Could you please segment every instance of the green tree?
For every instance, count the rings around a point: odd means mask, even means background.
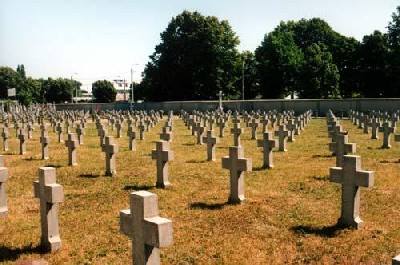
[[[331,54],[324,45],[312,44],[305,50],[305,59],[301,71],[300,83],[299,98],[336,98],[339,94],[338,85],[339,87],[339,72],[336,66],[333,62]]]
[[[226,95],[237,95],[239,87],[234,87],[240,77],[240,55],[236,48],[240,41],[227,21],[220,21],[215,17],[210,16],[206,17],[197,12],[184,11],[170,21],[167,28],[161,35],[161,43],[155,47],[155,52],[150,57],[150,61],[145,67],[142,84],[147,98],[154,101],[175,100],[216,99],[218,91],[222,90]]]
[[[25,69],[23,64],[19,65],[17,65],[17,71],[21,76],[22,78],[26,78],[26,74]]]
[[[390,90],[391,90],[391,95],[396,97],[400,97],[400,6],[398,6],[396,10],[398,12],[392,14],[392,20],[388,26],[388,31],[389,45],[391,50],[390,52],[388,74]]]
[[[12,68],[8,67],[0,67],[0,98],[7,99],[8,97],[8,89],[13,88],[20,89],[23,85],[23,80],[21,76],[15,71]]]
[[[63,78],[54,79],[48,78],[48,80],[42,84],[43,86],[43,93],[47,103],[48,101],[49,103],[53,102],[58,103],[71,102],[72,100],[72,96],[76,88],[76,82],[69,79]]]
[[[96,100],[96,102],[106,103],[110,103],[115,102],[116,98],[117,92],[113,85],[110,81],[104,80],[98,80],[92,84],[92,93]]]
[[[261,93],[264,98],[282,98],[297,91],[297,84],[299,69],[303,61],[303,54],[296,44],[293,37],[293,33],[287,30],[287,25],[283,23],[274,30],[274,31],[265,36],[263,41],[259,47],[255,50],[255,55],[257,74]]]
[[[358,51],[360,75],[361,79],[361,92],[364,97],[385,97],[390,95],[390,92],[388,78],[388,64],[390,53],[387,35],[375,30],[374,34],[364,36],[362,43]]]
[[[243,84],[243,80],[244,82],[244,91],[245,99],[253,99],[261,95],[257,77],[256,63],[256,59],[254,54],[252,52],[248,51],[244,51],[241,55],[242,61],[242,70],[241,77],[242,78],[238,79],[238,83],[235,87],[241,87],[242,89]],[[240,99],[242,98],[241,91],[240,93]]]

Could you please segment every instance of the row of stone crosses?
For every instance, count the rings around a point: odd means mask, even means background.
[[[356,143],[349,143],[348,136],[348,132],[344,131],[339,121],[330,110],[325,117],[327,117],[328,135],[332,141],[329,145],[329,149],[336,157],[336,167],[330,168],[330,182],[342,183],[342,202],[341,215],[337,224],[352,227],[359,229],[362,227],[363,223],[359,215],[360,199],[360,187],[373,187],[375,174],[373,171],[365,171],[361,170],[361,156],[347,154],[356,152]],[[371,139],[378,139],[378,132],[382,132],[383,136],[383,141],[382,148],[391,148],[390,141],[390,135],[395,133],[396,127],[396,122],[400,121],[399,110],[391,114],[372,111],[368,116],[360,112],[349,110],[349,117],[353,124],[362,129],[365,134],[369,134],[369,126],[371,129]],[[392,259],[392,265],[400,265],[400,255],[398,255]],[[395,141],[400,141],[400,135],[395,135]]]
[[[172,224],[170,220],[158,217],[156,195],[146,191],[139,191],[131,194],[131,209],[121,211],[120,215],[122,232],[132,237],[135,243],[133,259],[135,263],[139,263],[154,261],[159,262],[159,247],[172,245]],[[251,171],[251,159],[244,159],[244,150],[240,143],[240,135],[244,132],[240,126],[240,117],[238,113],[205,113],[195,112],[191,115],[182,111],[180,116],[188,127],[197,135],[198,143],[207,142],[208,149],[207,154],[209,160],[215,160],[215,145],[218,141],[213,144],[213,126],[216,122],[220,129],[220,137],[224,137],[224,130],[227,125],[228,119],[232,116],[233,127],[231,131],[234,137],[234,142],[229,152],[229,156],[222,159],[222,164],[224,168],[230,169],[231,181],[230,203],[240,203],[244,201],[244,171]],[[250,114],[244,113],[243,120],[246,125],[252,129],[252,139],[257,139],[256,130],[259,126],[260,119],[263,126],[263,139],[258,141],[264,152],[264,168],[272,168],[272,149],[278,145],[271,132],[266,131],[268,123],[274,128],[279,127],[275,134],[279,139],[279,150],[287,151],[286,140],[294,141],[294,136],[299,133],[311,119],[311,111],[306,112],[298,117],[294,117],[294,112],[286,112],[282,114],[276,112],[262,113],[258,112]],[[50,251],[58,250],[61,246],[58,224],[57,203],[63,201],[63,187],[56,183],[55,168],[47,167],[40,167],[39,172],[39,181],[34,183],[34,193],[36,197],[40,198],[42,231],[41,246]],[[26,140],[32,139],[35,121],[39,123],[41,131],[40,142],[42,146],[42,159],[49,159],[48,146],[50,142],[44,113],[39,110],[3,114],[4,125],[2,134],[4,151],[8,150],[10,122],[14,123],[16,135],[20,142],[20,154],[26,154]],[[47,117],[54,132],[58,133],[58,142],[63,142],[63,131],[68,132],[68,139],[64,142],[68,150],[68,164],[72,166],[76,165],[76,150],[79,145],[84,144],[83,138],[89,114],[85,112],[48,112]],[[152,158],[157,160],[157,187],[164,188],[170,184],[168,178],[168,161],[173,160],[173,153],[169,147],[169,143],[172,139],[173,116],[171,111],[160,135],[161,141],[156,143],[156,149],[152,151]],[[134,127],[138,128],[140,141],[144,139],[144,132],[153,127],[163,116],[163,111],[156,112],[152,111],[148,114],[140,112],[127,116],[129,144],[129,150],[136,150],[136,131]],[[92,114],[92,119],[96,124],[101,147],[106,154],[106,175],[115,175],[115,155],[119,149],[112,136],[107,136],[107,130],[98,114]],[[9,174],[3,163],[0,181],[0,206],[2,216],[7,215],[5,183]],[[117,129],[117,136],[121,137],[121,130],[125,117],[114,112],[109,112],[102,115],[106,117],[112,130]],[[209,125],[207,136],[203,136],[205,129]],[[76,126],[76,135],[70,131]],[[149,243],[144,237],[150,237]],[[153,249],[150,253],[144,249]]]
[[[134,247],[132,256],[134,264],[156,264],[160,262],[159,247],[172,245],[172,221],[158,216],[157,195],[146,191],[138,191],[130,194],[131,203],[130,209],[121,211],[120,216],[121,231],[132,238]],[[240,135],[244,133],[240,125],[241,120],[239,113],[205,113],[195,112],[191,115],[181,110],[180,116],[192,134],[197,136],[197,144],[207,143],[207,160],[215,160],[215,145],[220,140],[213,136],[214,127],[219,126],[219,138],[224,137],[224,131],[230,118],[233,124],[231,130],[234,139],[233,144],[229,149],[229,156],[222,158],[222,167],[230,170],[230,193],[228,201],[232,203],[242,203],[244,199],[244,171],[251,171],[252,160],[244,158],[244,150],[240,143]],[[346,155],[355,152],[355,144],[348,144],[348,136],[346,132],[336,128],[339,124],[331,111],[327,116],[329,136],[333,138],[330,147],[336,156],[336,166],[330,169],[330,181],[342,183],[342,210],[339,225],[361,228],[362,222],[358,215],[360,195],[359,186],[372,186],[374,181],[374,172],[361,170],[360,157]],[[257,139],[256,129],[262,124],[263,139],[257,141],[259,146],[264,148],[264,168],[273,168],[271,149],[278,146],[280,151],[287,151],[286,143],[288,139],[294,142],[294,135],[298,134],[311,119],[311,110],[295,118],[294,112],[289,111],[282,114],[275,112],[264,113],[258,112],[244,113],[242,117],[244,124],[252,129],[252,139]],[[34,184],[35,196],[40,198],[42,231],[41,246],[53,252],[61,247],[58,224],[57,203],[63,200],[62,186],[55,183],[55,168],[41,167],[39,171],[39,181]],[[76,165],[76,148],[83,143],[83,136],[89,114],[84,112],[72,112],[60,113],[54,112],[49,114],[49,119],[54,132],[58,132],[58,141],[62,143],[64,127],[68,133],[68,140],[64,142],[68,148],[69,165]],[[152,158],[157,161],[157,187],[164,188],[170,184],[168,178],[168,161],[173,160],[173,153],[168,145],[172,138],[173,126],[172,111],[160,134],[161,141],[156,143],[156,149],[152,151]],[[163,111],[146,113],[140,112],[133,115],[127,115],[129,146],[130,151],[136,149],[136,135],[135,126],[139,131],[139,139],[144,139],[144,132],[150,130],[163,116]],[[46,160],[46,145],[48,159],[48,133],[44,120],[44,115],[40,112],[35,115],[11,115],[20,143],[20,151],[24,149],[21,135],[25,135],[25,123],[19,121],[26,121],[28,131],[33,130],[34,118],[38,120],[41,130],[42,158]],[[106,175],[115,175],[115,155],[118,151],[118,145],[111,136],[107,136],[107,131],[98,114],[92,114],[92,119],[96,124],[102,150],[106,153]],[[4,164],[0,172],[0,208],[3,216],[7,214],[5,183],[8,174]],[[120,115],[116,112],[103,113],[112,129],[116,128],[118,137],[122,137],[120,130],[125,119],[124,115]],[[5,117],[3,135],[8,131],[9,117]],[[274,128],[278,128],[274,133],[266,131],[268,123]],[[76,135],[70,132],[77,122]],[[273,139],[273,135],[278,136],[278,143]],[[206,136],[203,135],[208,127]]]

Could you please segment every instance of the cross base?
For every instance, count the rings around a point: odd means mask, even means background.
[[[156,188],[166,188],[170,186],[170,182],[168,181],[164,181],[166,182],[156,182]]]
[[[229,197],[228,200],[228,204],[243,204],[245,202],[245,198],[244,196],[240,196],[237,198]]]
[[[40,247],[44,250],[47,251],[52,252],[56,251],[61,248],[61,240],[59,236],[52,236],[54,237],[45,238],[41,238],[41,243]]]
[[[364,221],[363,221],[358,217],[353,220],[350,221],[345,219],[341,217],[338,220],[338,226],[342,227],[346,227],[351,228],[358,230],[362,228],[364,225]]]

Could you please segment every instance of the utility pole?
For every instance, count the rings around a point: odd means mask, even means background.
[[[131,96],[130,109],[132,112],[133,108],[134,97],[133,82],[133,68],[131,68]]]

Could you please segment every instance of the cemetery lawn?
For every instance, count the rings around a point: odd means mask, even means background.
[[[288,152],[273,152],[275,169],[262,169],[262,153],[255,140],[250,140],[251,132],[247,127],[241,140],[246,158],[253,158],[253,171],[245,173],[245,203],[241,205],[228,205],[229,185],[229,171],[221,168],[221,157],[228,155],[228,148],[234,141],[225,128],[226,135],[217,146],[217,162],[206,162],[206,145],[196,145],[196,139],[177,117],[174,123],[172,148],[175,158],[169,165],[171,187],[165,190],[155,188],[156,174],[155,162],[151,158],[151,153],[166,118],[162,121],[146,135],[144,141],[138,141],[137,151],[129,151],[125,124],[123,130],[123,138],[116,139],[120,146],[120,152],[116,155],[117,175],[113,177],[105,177],[105,155],[101,151],[94,123],[90,122],[84,139],[85,144],[77,149],[78,166],[68,166],[67,148],[57,141],[57,136],[49,126],[50,143],[49,148],[50,159],[46,161],[41,160],[40,131],[36,125],[33,140],[27,140],[27,155],[18,155],[19,148],[14,129],[10,129],[10,152],[3,152],[10,177],[7,183],[8,216],[0,219],[0,262],[11,264],[23,261],[43,259],[52,264],[127,264],[131,262],[131,240],[119,230],[119,211],[129,207],[129,193],[139,190],[147,190],[158,195],[160,216],[173,220],[173,246],[161,249],[161,264],[301,264],[308,263],[327,264],[390,263],[392,257],[400,253],[400,162],[400,143],[392,141],[392,149],[380,149],[382,142],[382,133],[379,140],[370,140],[371,134],[364,134],[347,120],[341,121],[344,130],[349,130],[349,141],[357,144],[357,155],[361,155],[362,170],[375,170],[375,186],[371,188],[361,188],[361,202],[360,215],[364,222],[364,228],[360,230],[341,229],[335,226],[340,214],[341,185],[329,182],[329,168],[335,165],[335,158],[328,149],[329,140],[325,119],[313,119],[292,144],[288,142]],[[39,201],[33,194],[33,181],[38,179],[38,169],[42,166],[56,167],[57,183],[64,186],[64,202],[59,204],[59,224],[62,243],[62,249],[52,254],[41,253],[38,247],[40,240],[40,224]],[[109,134],[116,136],[116,132],[108,128]]]

